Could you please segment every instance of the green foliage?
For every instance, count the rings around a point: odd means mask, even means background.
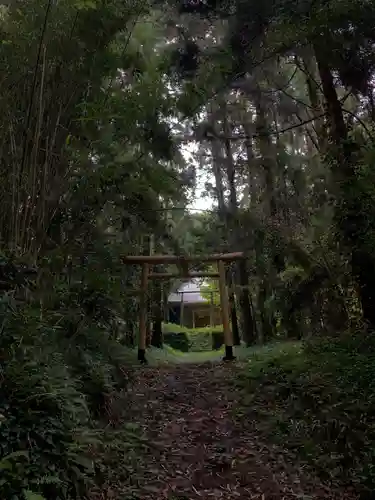
[[[213,304],[218,305],[220,305],[220,294],[218,290],[218,280],[209,279],[208,278],[202,286],[201,285],[200,291],[203,298],[205,298],[208,303],[212,302],[211,301],[211,296],[212,298]]]
[[[193,352],[208,351],[220,349],[224,342],[224,338],[222,326],[219,326],[190,329],[182,327],[178,325],[166,323],[167,324],[163,324],[164,338],[164,342],[176,350],[183,352]]]
[[[188,352],[189,350],[189,341],[188,336],[186,332],[180,332],[176,333],[170,332],[163,335],[163,337],[164,343],[168,345],[174,349],[183,352]]]
[[[363,132],[374,118],[372,95],[374,7],[368,2],[341,0],[315,3],[308,15],[303,5],[239,0],[232,2],[205,2],[206,14],[212,8],[227,20],[190,34],[184,19],[175,23],[188,56],[183,65],[180,53],[175,70],[186,81],[176,81],[171,63],[174,46],[163,27],[170,12],[150,10],[151,3],[138,0],[86,0],[47,2],[13,0],[0,8],[2,75],[1,83],[0,216],[0,356],[0,498],[63,500],[87,497],[95,479],[93,449],[105,455],[94,460],[105,477],[115,462],[124,463],[138,446],[127,432],[114,438],[96,428],[103,419],[114,424],[127,406],[125,391],[133,353],[121,344],[134,341],[139,269],[122,266],[122,254],[145,252],[145,239],[152,233],[161,251],[216,251],[235,245],[247,251],[254,276],[252,283],[264,334],[268,320],[270,335],[310,336],[314,320],[318,330],[337,332],[362,313],[347,254],[359,246],[372,256],[375,240],[373,146]],[[284,440],[308,461],[337,477],[345,472],[372,482],[374,429],[372,425],[374,365],[371,340],[361,343],[358,337],[307,346],[288,345],[253,354],[248,377],[254,410]],[[178,151],[174,131],[193,134],[200,146],[194,161],[218,166],[216,193],[228,207],[208,216],[174,213],[170,226],[161,208],[186,205],[189,191],[194,186],[195,172]],[[328,149],[326,140],[336,126],[326,80],[312,102],[315,56],[327,75],[338,75],[342,85],[336,93],[347,104],[344,87],[361,96],[356,108],[365,126],[354,124],[348,166],[336,151],[348,150],[344,132]],[[222,327],[191,330],[164,324],[165,353],[152,349],[151,355],[193,360],[220,359],[223,340]],[[327,206],[331,184],[328,169],[342,192],[334,195],[340,226],[349,238],[349,252],[336,242],[337,231],[331,231],[332,208]],[[218,137],[199,137],[195,120],[216,122]],[[305,123],[300,133],[293,129],[320,109],[324,96],[328,115]],[[308,151],[311,141],[322,157]],[[292,105],[283,110],[290,90]],[[209,299],[212,282],[203,293]],[[183,124],[180,116],[195,118]],[[230,79],[235,89],[226,91]],[[235,172],[228,172],[232,158]]]
[[[192,363],[202,363],[210,361],[213,362],[221,361],[224,354],[224,349],[212,351],[190,352],[183,352],[174,349],[168,345],[165,345],[163,349],[159,349],[153,348],[148,351],[148,360],[151,365],[169,364]]]
[[[375,430],[372,416],[375,409],[375,348],[373,337],[365,335],[360,332],[337,339],[327,339],[313,342],[302,348],[299,344],[282,344],[270,350],[265,350],[249,361],[241,383],[244,388],[245,408],[242,414],[246,414],[264,434],[290,449],[297,457],[313,467],[325,478],[346,480],[372,488],[375,480],[375,470],[372,465],[374,460]]]
[[[41,495],[47,499],[57,498],[66,499],[83,497],[94,483],[95,469],[90,454],[98,442],[95,420],[104,417],[109,411],[108,404],[119,387],[124,387],[130,377],[122,369],[129,364],[130,355],[115,339],[111,339],[109,297],[100,289],[91,289],[90,293],[78,293],[73,285],[70,289],[64,282],[55,284],[55,289],[49,290],[50,295],[42,310],[35,301],[15,301],[14,296],[30,295],[30,284],[35,288],[36,283],[22,282],[9,279],[8,288],[13,287],[12,295],[3,295],[0,304],[0,322],[2,329],[0,348],[2,359],[0,386],[0,415],[1,437],[0,441],[2,474],[0,484],[0,497],[5,498],[37,498]]]
[[[157,366],[161,364],[199,363],[210,362],[222,362],[223,356],[225,353],[224,345],[219,349],[203,351],[182,352],[174,349],[168,345],[165,345],[163,349],[152,348],[148,350],[148,360],[151,365]],[[255,347],[248,348],[244,344],[240,346],[236,346],[234,350],[235,352],[236,359],[240,361],[247,361],[254,358],[254,356],[265,348],[260,349]]]
[[[162,327],[164,333],[172,333],[185,332],[193,334],[207,334],[213,332],[220,332],[224,331],[222,325],[211,326],[196,328],[188,328],[177,324],[171,323],[163,323]]]
[[[46,500],[41,495],[37,494],[34,493],[29,490],[25,490],[24,493],[25,500]]]
[[[137,0],[100,2],[89,0],[50,2],[49,6],[33,1],[26,5],[17,0],[2,9],[0,20],[2,65],[7,77],[1,81],[1,98],[10,128],[2,134],[0,160],[2,212],[0,216],[0,353],[0,452],[1,464],[0,497],[8,499],[72,499],[87,497],[96,477],[92,453],[110,439],[97,430],[104,423],[121,418],[125,401],[116,409],[120,393],[130,380],[129,370],[134,354],[121,345],[133,339],[137,300],[134,290],[139,277],[138,270],[122,265],[121,255],[142,249],[144,235],[154,232],[169,247],[175,243],[166,228],[166,222],[158,211],[164,201],[184,203],[186,192],[182,172],[183,162],[177,155],[167,118],[174,110],[174,100],[159,69],[161,60],[154,48],[161,38],[160,32],[147,17],[149,4]],[[124,436],[112,444],[123,461],[129,439]],[[106,467],[98,456],[95,465]]]
[[[20,315],[18,312],[8,313],[5,339],[1,343],[2,351],[7,340],[11,335],[11,351],[3,362],[2,381],[0,385],[2,423],[1,444],[3,455],[8,455],[20,449],[28,449],[28,458],[9,469],[5,469],[5,477],[0,489],[3,498],[10,498],[14,495],[20,495],[23,489],[38,491],[48,497],[52,496],[65,498],[80,495],[89,476],[80,464],[80,459],[84,454],[76,450],[74,434],[77,428],[88,424],[89,414],[84,397],[79,389],[78,380],[72,377],[62,354],[52,350],[53,331],[47,326],[39,325],[34,311],[23,310]],[[42,347],[47,342],[48,348]]]

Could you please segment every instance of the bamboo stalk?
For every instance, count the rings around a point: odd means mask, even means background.
[[[41,132],[44,106],[43,102],[46,62],[46,47],[43,47],[43,53],[41,77],[39,92],[39,99],[34,137],[33,144],[33,149],[30,156],[31,158],[31,163],[29,171],[29,182],[30,202],[24,213],[24,217],[21,234],[23,235],[23,247],[25,251],[30,251],[32,242],[33,235],[31,230],[37,207],[37,194],[38,178],[41,174],[41,169],[39,163]]]

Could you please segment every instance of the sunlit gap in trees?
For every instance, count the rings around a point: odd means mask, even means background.
[[[206,187],[206,183],[213,183],[214,179],[212,175],[201,169],[197,155],[199,148],[198,142],[194,140],[181,140],[181,137],[194,137],[194,124],[204,119],[204,113],[201,113],[193,119],[183,119],[175,117],[169,117],[167,120],[170,126],[172,135],[176,138],[179,143],[179,149],[185,162],[185,168],[192,168],[195,173],[195,186],[191,191],[190,202],[187,206],[188,209],[206,210],[212,210],[214,204],[214,200],[210,195]],[[180,89],[167,82],[168,91],[172,94],[177,94],[181,92]]]

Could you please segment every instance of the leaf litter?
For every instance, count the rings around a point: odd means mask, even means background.
[[[254,422],[249,425],[242,415],[235,416],[234,410],[240,403],[241,393],[235,391],[231,382],[239,365],[210,364],[206,364],[140,368],[137,374],[137,381],[127,394],[125,411],[128,421],[142,430],[144,447],[131,466],[119,463],[117,468],[126,467],[128,474],[120,474],[121,478],[128,478],[115,484],[103,485],[100,494],[93,494],[92,499],[139,500],[194,500],[203,499],[306,500],[349,500],[358,498],[353,492],[336,486],[324,484],[316,477],[310,474],[285,451],[272,444],[263,442]]]

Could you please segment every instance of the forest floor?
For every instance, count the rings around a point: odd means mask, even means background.
[[[131,465],[127,465],[128,474],[127,480],[111,481],[112,484],[103,485],[100,498],[149,500],[248,499],[270,500],[275,499],[339,499],[343,500],[357,498],[355,494],[337,487],[325,485],[289,456],[288,452],[264,441],[240,413],[236,413],[235,408],[241,405],[241,394],[233,383],[242,363],[238,362],[233,364],[212,363],[172,365],[159,367],[143,367],[137,373],[137,381],[129,390],[126,397],[127,405],[126,412],[132,422],[137,423],[144,437],[144,447],[135,457]]]

